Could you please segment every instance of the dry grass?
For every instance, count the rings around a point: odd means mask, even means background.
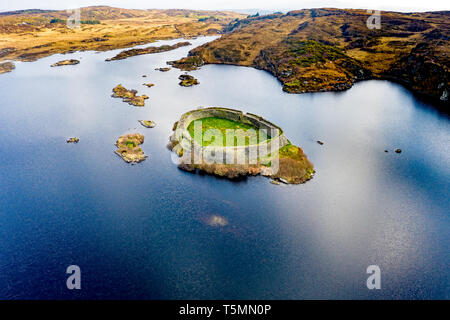
[[[53,19],[67,19],[70,15],[63,11],[59,11],[47,13],[35,13],[31,14],[23,13],[11,15],[0,15],[0,60],[12,60],[31,61],[57,53],[62,53],[85,50],[91,50],[104,51],[148,43],[161,39],[188,38],[204,35],[216,34],[233,19],[244,17],[238,13],[225,12],[181,10],[133,10],[104,7],[90,7],[81,9],[81,20],[100,20],[100,24],[82,24],[79,28],[71,29],[67,27],[65,23],[49,23]],[[217,20],[198,21],[200,16],[215,16]]]

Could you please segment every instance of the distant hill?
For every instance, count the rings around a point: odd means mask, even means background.
[[[253,16],[231,22],[224,30],[225,34],[221,38],[192,50],[189,54],[200,57],[207,63],[214,63],[250,66],[266,70],[278,78],[283,84],[283,90],[293,93],[324,91],[338,91],[350,88],[355,81],[366,79],[390,79],[404,83],[415,91],[441,100],[448,104],[449,84],[450,48],[449,42],[450,32],[450,11],[415,13],[381,12],[381,29],[370,29],[367,25],[367,21],[371,15],[365,10],[341,9],[331,9],[325,8],[301,10],[262,16]]]
[[[38,14],[43,13],[56,12],[56,10],[50,10],[32,9],[27,9],[25,10],[10,11],[4,12],[0,12],[0,16],[18,15],[23,14]]]

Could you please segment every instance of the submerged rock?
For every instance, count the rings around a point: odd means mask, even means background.
[[[63,60],[55,63],[50,66],[53,67],[69,65],[75,65],[80,63],[80,61],[75,59],[71,59],[69,60]]]
[[[139,146],[144,143],[144,136],[141,134],[129,134],[119,137],[116,143],[116,147],[119,148],[114,152],[118,155],[125,161],[128,163],[138,163],[144,161],[147,157]]]
[[[145,95],[137,96],[137,91],[135,90],[129,90],[124,87],[120,84],[114,88],[113,89],[113,93],[112,97],[118,98],[122,98],[124,102],[126,102],[132,105],[141,107],[145,105],[145,100],[149,97]]]

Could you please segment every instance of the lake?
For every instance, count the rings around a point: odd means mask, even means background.
[[[184,57],[192,48],[215,38],[206,37],[189,40],[193,45],[168,52],[133,57],[125,60],[104,62],[122,50],[98,53],[84,52],[47,57],[31,63],[17,63],[15,71],[0,76],[0,298],[9,299],[450,299],[450,227],[450,124],[448,115],[416,97],[403,86],[387,81],[365,81],[344,92],[293,95],[283,92],[277,79],[263,71],[245,67],[209,65],[191,73],[201,84],[187,89],[178,85],[179,69],[162,72],[153,69],[166,66],[165,62]],[[315,166],[317,173],[311,181],[301,185],[272,185],[267,178],[259,176],[237,182],[181,171],[171,162],[171,153],[166,147],[174,123],[185,112],[200,106],[221,106],[258,114],[283,128],[292,143],[301,147]],[[144,152],[149,158],[140,164],[130,165],[113,153],[118,136],[134,132],[145,134]],[[145,108],[137,108],[111,97],[112,88],[119,84],[149,96]],[[66,289],[66,268],[72,264],[80,266],[82,290]],[[366,268],[377,264],[381,270],[381,290],[368,290]],[[80,65],[50,68],[50,64],[65,59],[80,59]],[[206,223],[211,216],[224,217],[227,226],[211,226]],[[144,128],[137,121],[154,120],[158,125],[152,129]],[[80,137],[79,144],[66,144],[66,138]],[[153,45],[177,43],[179,39],[159,42]],[[149,82],[156,84],[151,89],[142,85]]]

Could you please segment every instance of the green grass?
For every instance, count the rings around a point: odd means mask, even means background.
[[[132,148],[136,147],[136,145],[133,141],[129,140],[127,141],[125,142],[127,143],[125,143],[127,147],[128,148],[132,149]]]
[[[188,131],[192,137],[196,140],[196,142],[203,146],[242,146],[261,142],[268,139],[263,137],[262,141],[259,141],[259,132],[258,128],[252,125],[234,121],[228,119],[213,117],[208,117],[196,120],[197,121],[201,121],[202,127],[202,134],[196,137],[194,133],[194,121],[189,124]],[[216,140],[216,137],[212,136],[212,137],[205,136],[205,132],[212,129],[218,129],[221,133],[224,141]],[[234,130],[235,135],[233,143],[227,145],[227,130]],[[215,132],[209,131],[213,135]]]

